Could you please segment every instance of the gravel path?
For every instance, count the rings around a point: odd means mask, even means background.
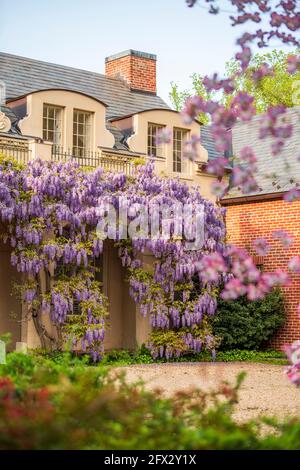
[[[167,396],[179,390],[186,390],[192,387],[200,388],[204,390],[213,389],[222,381],[235,382],[235,378],[239,372],[246,371],[247,375],[240,391],[240,400],[235,412],[235,418],[239,421],[251,419],[259,415],[275,415],[280,418],[292,416],[300,416],[300,390],[290,384],[284,372],[284,367],[280,365],[273,365],[253,363],[221,363],[187,363],[136,365],[119,368],[126,371],[127,381],[132,382],[142,379],[148,389],[161,388]]]

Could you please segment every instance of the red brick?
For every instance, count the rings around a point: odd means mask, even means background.
[[[133,89],[154,93],[156,93],[156,60],[136,56],[128,54],[129,55],[107,61],[105,65],[105,75],[112,77],[120,77]]]

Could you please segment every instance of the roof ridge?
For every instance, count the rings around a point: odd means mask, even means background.
[[[106,79],[107,79],[117,82],[115,81],[119,82],[121,81],[117,78],[108,76],[104,74],[90,70],[71,66],[62,64],[59,64],[55,62],[51,62],[39,59],[32,58],[15,54],[9,53],[2,51],[0,51],[0,57],[1,55],[8,56],[13,58],[24,59],[41,64],[45,64],[47,65],[65,68],[78,71],[85,72],[96,75],[96,76],[100,76]]]

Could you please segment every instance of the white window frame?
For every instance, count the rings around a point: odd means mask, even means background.
[[[187,174],[189,169],[188,161],[183,158],[184,143],[188,138],[189,134],[189,130],[181,128],[175,127],[173,129],[173,140],[172,163],[172,171],[175,173]]]
[[[45,103],[43,105],[43,140],[49,141],[53,143],[54,145],[58,147],[62,146],[63,136],[63,114],[64,108],[59,106]],[[53,129],[49,128],[53,126]],[[52,124],[50,127],[50,122]]]
[[[73,109],[73,154],[77,157],[81,157],[85,156],[86,152],[91,151],[92,135],[92,127],[93,113],[88,111],[84,111],[79,109]]]
[[[147,131],[147,155],[150,156],[160,158],[165,158],[165,145],[163,144],[158,145],[156,144],[156,140],[157,132],[165,128],[166,126],[164,125],[148,122]]]

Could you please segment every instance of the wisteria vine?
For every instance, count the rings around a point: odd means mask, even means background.
[[[28,319],[32,317],[43,347],[60,348],[69,340],[71,347],[90,352],[95,361],[103,356],[103,344],[108,314],[108,304],[96,275],[96,261],[103,252],[106,242],[99,237],[96,229],[102,212],[97,209],[107,202],[118,208],[121,198],[126,196],[129,206],[146,205],[151,209],[151,204],[172,204],[176,201],[202,205],[205,216],[205,240],[201,250],[188,250],[184,239],[155,239],[147,238],[121,239],[117,231],[114,241],[119,250],[121,261],[127,268],[131,295],[140,306],[141,313],[148,316],[152,326],[152,334],[148,345],[154,357],[161,356],[168,358],[189,351],[198,351],[204,347],[214,352],[216,343],[212,335],[207,318],[215,313],[218,284],[225,282],[227,274],[221,272],[214,278],[199,276],[200,265],[208,254],[225,252],[225,239],[224,210],[203,198],[197,188],[191,189],[179,180],[159,177],[154,174],[154,166],[152,162],[137,167],[135,176],[127,177],[122,173],[105,173],[101,168],[87,172],[74,163],[58,163],[36,160],[23,167],[8,159],[2,157],[0,161],[0,214],[2,238],[11,245],[11,261],[18,271],[25,275],[25,280],[18,288],[21,297],[28,307]],[[153,260],[153,272],[146,272],[140,258],[144,251],[151,253]],[[51,329],[46,327],[46,318],[51,318]]]

